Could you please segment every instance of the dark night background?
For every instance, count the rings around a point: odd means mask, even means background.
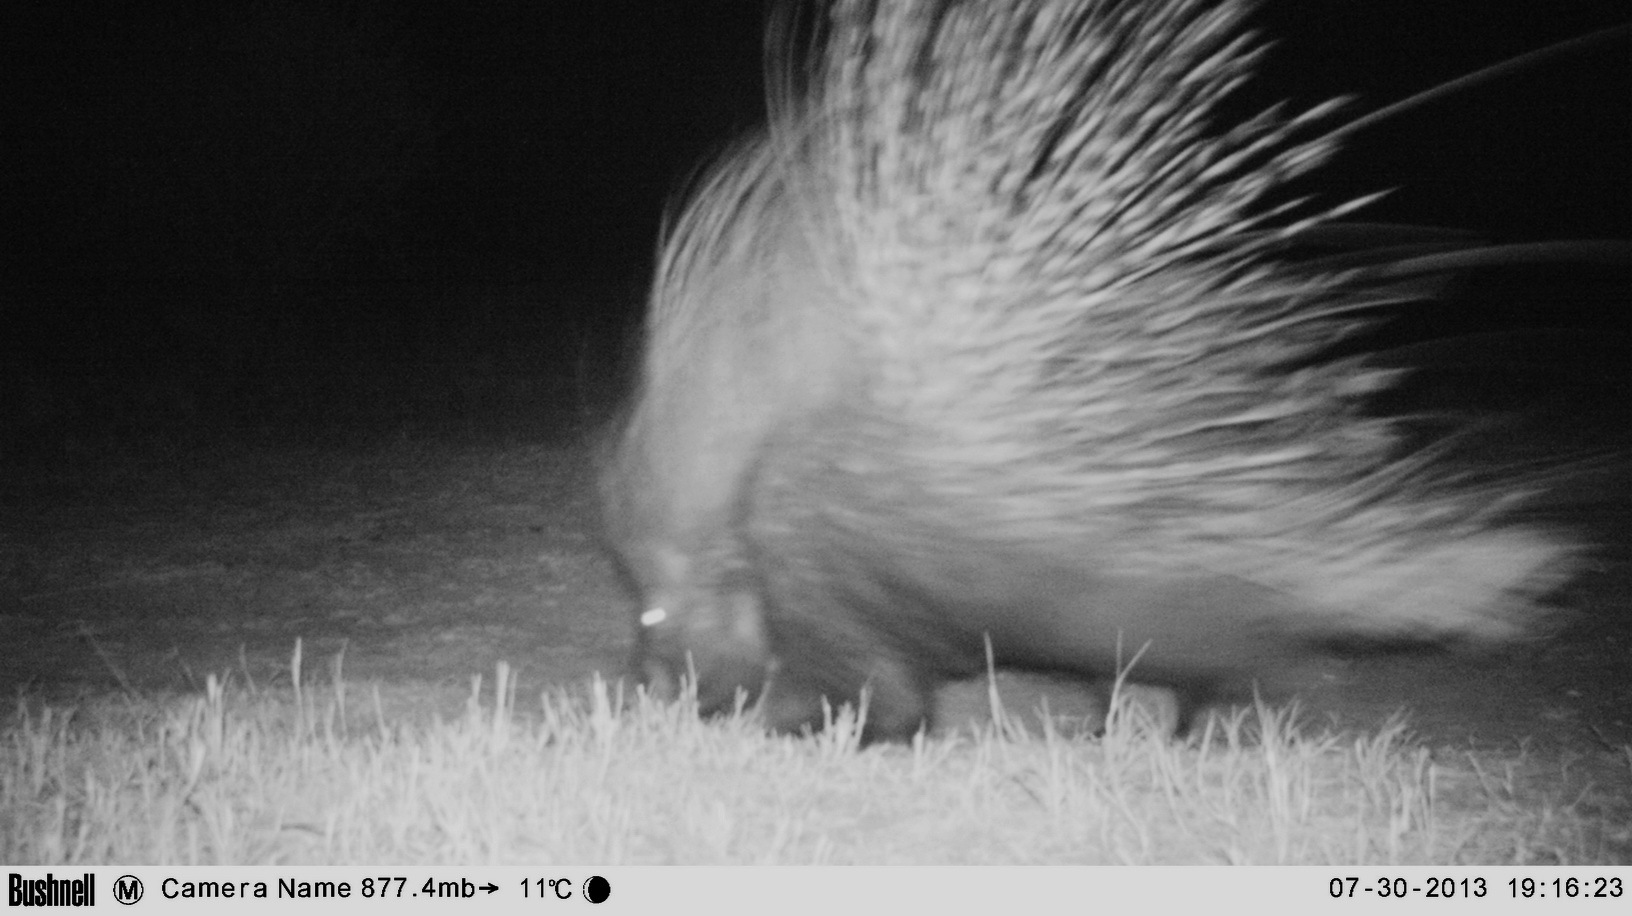
[[[285,437],[329,429],[550,436],[578,431],[606,416],[643,293],[666,198],[703,158],[760,118],[762,5],[752,0],[451,3],[360,0],[341,3],[224,3],[204,11],[146,4],[10,3],[4,16],[0,192],[8,239],[0,253],[0,461],[55,460],[102,442],[178,436]],[[1624,37],[1372,127],[1319,183],[1334,198],[1381,188],[1401,188],[1366,217],[1460,228],[1493,241],[1632,236],[1632,80]],[[1261,26],[1278,44],[1263,79],[1242,96],[1243,111],[1287,97],[1304,106],[1336,93],[1359,93],[1359,113],[1488,64],[1626,19],[1625,0],[1337,2],[1266,3]],[[1567,356],[1625,383],[1627,270],[1569,266],[1481,282],[1504,291],[1534,283],[1538,294],[1440,312],[1451,332],[1542,326],[1601,349]]]

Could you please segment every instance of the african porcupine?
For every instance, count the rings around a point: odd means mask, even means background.
[[[924,724],[935,685],[984,671],[988,641],[997,666],[1104,677],[1141,647],[1136,679],[1202,689],[1278,665],[1306,645],[1333,638],[1505,640],[1539,618],[1538,600],[1567,575],[1572,548],[1557,536],[1504,521],[1505,501],[1455,483],[1420,456],[1400,456],[1401,429],[1360,409],[1395,373],[1322,353],[1363,326],[1365,310],[1417,296],[1420,288],[1289,254],[1311,231],[1355,205],[1299,216],[1271,199],[1334,152],[1332,135],[1301,140],[1332,108],[1286,118],[1272,111],[1223,130],[1211,123],[1261,53],[1242,25],[1246,0],[834,0],[814,29],[809,67],[773,78],[770,125],[715,165],[666,234],[651,298],[640,383],[601,478],[607,532],[642,601],[635,664],[662,691],[691,668],[704,711],[729,708],[739,688],[761,695],[768,721],[784,730],[820,725],[823,705],[868,699],[868,738],[907,736]]]

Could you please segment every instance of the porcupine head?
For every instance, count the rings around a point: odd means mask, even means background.
[[[777,424],[854,390],[860,362],[838,327],[844,316],[826,305],[833,286],[818,268],[811,241],[825,236],[810,208],[794,207],[785,150],[759,135],[739,144],[696,182],[688,205],[666,229],[644,331],[639,387],[602,461],[602,527],[639,602],[634,671],[658,696],[674,696],[682,677],[698,674],[698,703],[706,713],[732,708],[740,688],[751,701],[774,666],[765,633],[762,585],[742,530],[747,485],[765,437]]]

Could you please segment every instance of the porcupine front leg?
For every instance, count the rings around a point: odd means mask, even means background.
[[[933,681],[884,635],[849,616],[855,595],[834,594],[832,576],[802,574],[767,562],[767,626],[773,660],[762,706],[767,725],[780,732],[820,731],[827,717],[846,705],[864,710],[863,743],[906,739],[931,725]]]

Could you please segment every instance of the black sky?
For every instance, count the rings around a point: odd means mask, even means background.
[[[638,307],[665,199],[700,161],[760,118],[762,5],[754,0],[451,3],[356,0],[340,4],[226,3],[205,12],[119,3],[9,3],[2,23],[7,65],[0,188],[11,239],[0,258],[0,305],[13,331],[0,357],[67,377],[84,358],[142,337],[142,361],[187,339],[186,359],[241,335],[325,339],[336,354],[378,349],[396,359],[434,349],[445,334],[503,313],[532,312],[549,322],[627,323]],[[1366,133],[1320,183],[1334,197],[1397,186],[1376,217],[1457,227],[1494,239],[1627,236],[1632,210],[1632,82],[1625,39],[1408,114]],[[1355,3],[1294,0],[1267,4],[1259,19],[1277,46],[1262,80],[1243,97],[1243,108],[1289,98],[1305,105],[1337,93],[1359,93],[1358,113],[1482,66],[1627,19],[1625,0],[1423,0]],[[462,290],[486,284],[528,285],[532,292],[472,310]],[[358,285],[392,289],[390,296],[331,294]],[[211,337],[185,330],[202,322],[230,328]],[[536,326],[499,321],[508,339]]]

